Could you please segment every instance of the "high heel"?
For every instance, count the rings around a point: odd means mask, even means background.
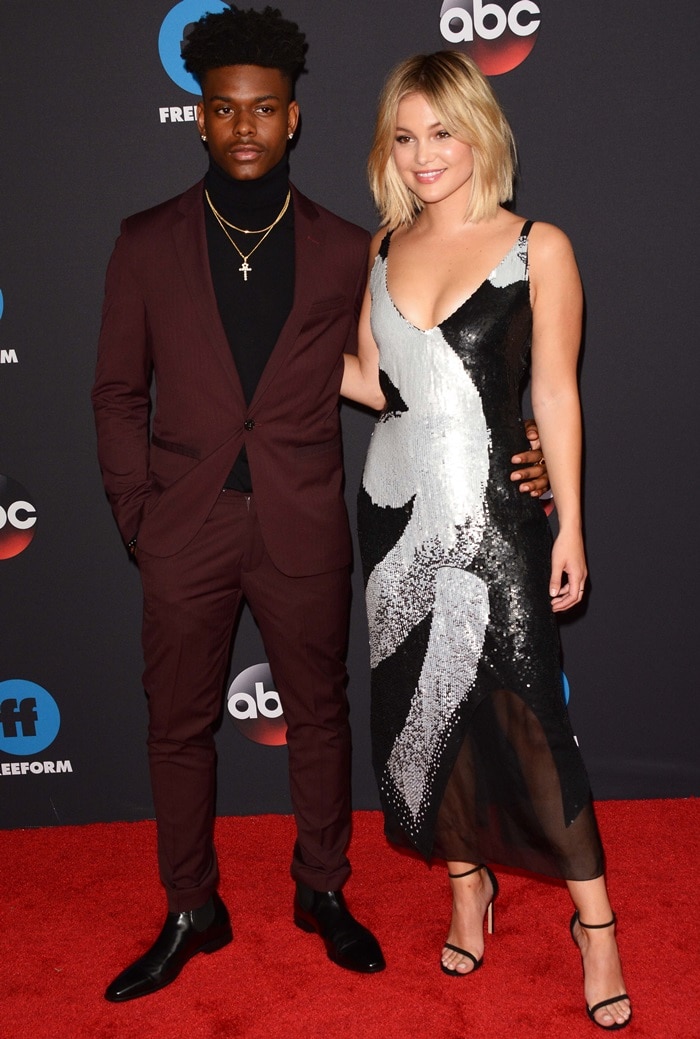
[[[489,934],[494,934],[494,903],[499,891],[499,885],[496,877],[487,865],[482,863],[471,869],[459,874],[448,873],[449,879],[460,879],[471,875],[485,869],[492,886],[492,895],[487,908],[487,930]],[[465,972],[446,967],[440,960],[441,970],[446,974],[458,977],[466,977],[475,972],[483,963],[483,955],[478,960],[471,952],[446,941],[444,947],[472,961],[474,966],[471,971]]]
[[[619,1030],[627,1026],[632,1018],[631,1000],[627,992],[599,1002],[592,1007],[586,1006],[587,1016],[599,1027],[608,1031]],[[595,1017],[596,1012],[626,998],[630,1003],[630,1016],[622,1023],[615,1022],[610,1025],[601,1024]],[[574,926],[578,922],[579,926],[591,930],[604,929],[615,925],[616,919],[614,913],[611,920],[603,924],[586,924],[581,921],[577,910],[575,910],[570,922],[570,931],[572,939],[581,952],[579,944],[574,934]]]

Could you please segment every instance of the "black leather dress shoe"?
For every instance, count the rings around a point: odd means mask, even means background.
[[[187,962],[199,952],[211,953],[229,943],[233,937],[229,916],[225,906],[216,892],[203,907],[182,913],[169,912],[160,935],[149,951],[120,973],[108,987],[104,996],[110,1002],[122,1002],[148,995],[170,984],[178,975]]]
[[[374,973],[385,969],[385,961],[378,942],[369,930],[355,920],[348,909],[341,891],[318,892],[298,882],[294,904],[294,922],[301,929],[310,933],[316,932],[321,936],[325,944],[328,956],[333,962],[346,969],[364,973]]]

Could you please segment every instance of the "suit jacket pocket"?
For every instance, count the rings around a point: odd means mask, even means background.
[[[152,488],[145,511],[150,510],[158,499],[163,490],[169,487],[197,466],[199,459],[193,450],[183,445],[163,441],[157,437],[152,437],[149,470]]]
[[[342,442],[340,433],[332,438],[332,439],[318,443],[314,443],[301,445],[296,448],[296,453],[303,457],[312,457],[339,451]]]
[[[334,296],[320,299],[313,302],[309,308],[309,312],[314,314],[329,310],[335,310],[348,307],[348,298],[339,294]]]
[[[180,444],[173,442],[166,441],[159,437],[154,435],[151,440],[152,445],[164,450],[198,460],[200,459],[200,453],[195,449],[186,445]]]

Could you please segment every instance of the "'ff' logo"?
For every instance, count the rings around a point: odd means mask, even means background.
[[[36,706],[36,698],[28,697],[18,702],[16,699],[5,699],[0,704],[0,725],[3,731],[4,738],[10,738],[17,737],[17,722],[22,726],[22,736],[27,737],[36,736],[36,724],[38,717]]]

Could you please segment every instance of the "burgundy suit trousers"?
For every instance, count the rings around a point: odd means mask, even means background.
[[[274,566],[266,551],[256,514],[255,496],[224,490],[196,538],[179,553],[162,559],[139,550],[138,561],[144,592],[143,645],[145,663],[144,682],[149,708],[149,762],[157,824],[159,867],[171,911],[183,912],[205,903],[217,885],[218,867],[213,841],[216,754],[213,730],[221,711],[233,631],[244,597],[258,624],[288,727],[290,788],[297,829],[291,875],[319,891],[340,889],[350,872],[346,851],[350,833],[350,748],[345,663],[350,591],[348,568],[313,576],[287,577]]]

